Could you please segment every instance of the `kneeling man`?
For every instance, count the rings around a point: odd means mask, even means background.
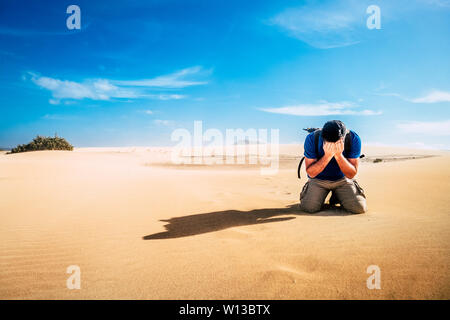
[[[321,130],[311,133],[306,137],[304,145],[304,152],[306,169],[309,179],[304,186],[300,195],[300,208],[304,211],[312,213],[320,211],[328,193],[332,191],[332,198],[329,203],[336,202],[340,203],[343,208],[352,213],[363,213],[367,210],[366,199],[363,190],[353,178],[357,174],[359,158],[361,153],[361,141],[358,135],[353,131],[347,130],[343,122],[336,120],[326,122]]]

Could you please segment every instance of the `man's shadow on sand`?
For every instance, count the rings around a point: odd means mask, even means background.
[[[198,214],[172,218],[167,220],[159,220],[168,223],[165,225],[166,231],[145,236],[142,238],[146,240],[167,239],[184,237],[217,231],[233,227],[284,221],[296,218],[292,216],[288,217],[276,217],[279,216],[288,215],[329,216],[343,216],[352,215],[337,207],[331,207],[327,204],[320,212],[313,214],[302,212],[299,208],[297,203],[288,207],[280,208],[258,209],[247,211],[229,210]]]

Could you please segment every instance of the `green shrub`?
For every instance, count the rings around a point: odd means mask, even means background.
[[[382,159],[378,158],[377,158],[372,162],[374,163],[378,163],[384,161]]]
[[[44,137],[38,135],[33,141],[27,144],[23,144],[11,149],[10,153],[16,153],[32,151],[45,150],[66,150],[73,151],[73,146],[64,139],[55,135],[55,137]]]

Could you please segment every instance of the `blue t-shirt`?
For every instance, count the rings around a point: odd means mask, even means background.
[[[319,136],[318,147],[318,156],[315,151],[314,138],[314,131],[306,137],[304,145],[304,157],[312,159],[317,159],[321,158],[324,154],[323,145],[323,140],[321,135]],[[329,180],[333,181],[338,180],[344,177],[343,173],[340,169],[338,164],[334,157],[333,157],[323,171],[314,178],[325,180]],[[352,152],[348,153],[344,150],[343,154],[345,158],[358,158],[361,154],[361,140],[359,136],[353,131],[351,131],[352,135],[352,144],[351,151]]]

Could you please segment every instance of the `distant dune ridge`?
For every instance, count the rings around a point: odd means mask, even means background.
[[[0,153],[0,292],[0,299],[286,299],[450,299],[450,225],[448,199],[450,188],[449,152],[381,147],[364,147],[366,158],[361,162],[357,180],[366,192],[369,212],[361,215],[350,215],[334,207],[313,215],[298,211],[298,195],[306,179],[297,180],[296,168],[303,149],[297,145],[281,145],[278,174],[265,176],[259,173],[260,164],[218,165],[175,165],[170,162],[172,149],[161,147],[105,148],[76,148],[72,151],[42,151],[13,154]],[[377,264],[381,271],[381,290],[371,290],[366,287],[367,267]],[[81,271],[81,289],[68,290],[66,269],[72,265],[79,266]]]

